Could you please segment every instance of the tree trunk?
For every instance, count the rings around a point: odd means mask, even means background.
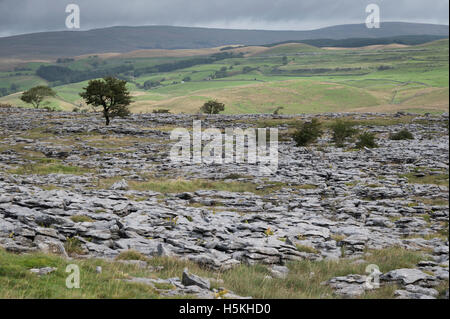
[[[110,123],[110,118],[107,110],[105,108],[104,111],[103,111],[106,123],[106,125],[107,127]]]

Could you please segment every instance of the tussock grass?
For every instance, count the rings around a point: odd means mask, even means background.
[[[242,295],[250,295],[256,298],[336,298],[331,288],[320,283],[337,276],[344,276],[350,274],[365,274],[365,269],[368,264],[377,264],[382,272],[386,272],[390,270],[407,267],[413,267],[424,258],[421,252],[415,252],[409,251],[399,248],[391,248],[378,251],[370,251],[371,254],[364,257],[366,263],[360,264],[353,264],[351,260],[347,260],[331,261],[327,260],[319,261],[307,261],[309,260],[291,262],[286,265],[291,269],[286,279],[274,279],[268,280],[263,277],[270,274],[266,267],[261,265],[253,266],[249,266],[243,265],[222,274],[221,278],[224,280],[226,288],[230,289]],[[373,292],[368,292],[361,298],[393,298],[393,293],[396,287],[388,286]]]
[[[309,246],[301,245],[297,244],[296,247],[298,251],[302,252],[315,254],[318,253],[318,252],[319,251],[314,248]]]
[[[74,237],[70,237],[66,239],[66,240],[64,247],[68,255],[70,256],[74,254],[79,255],[81,255],[85,253],[82,247],[82,243],[81,242],[78,238]]]

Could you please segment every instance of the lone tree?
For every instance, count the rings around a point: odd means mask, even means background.
[[[25,102],[33,105],[35,109],[39,108],[40,103],[46,98],[48,97],[52,97],[56,96],[56,92],[51,89],[50,87],[46,86],[36,86],[24,92],[21,97],[21,100]]]
[[[211,100],[207,102],[201,107],[200,111],[207,114],[217,114],[220,112],[224,111],[225,107],[225,105],[215,100]]]
[[[110,119],[118,116],[121,117],[127,117],[130,113],[128,106],[132,101],[130,93],[126,87],[126,81],[117,79],[113,77],[106,77],[102,79],[89,81],[88,86],[84,88],[84,92],[80,93],[80,95],[88,105],[92,105],[94,108],[99,107],[103,107],[103,114],[105,118],[106,125],[110,125]]]

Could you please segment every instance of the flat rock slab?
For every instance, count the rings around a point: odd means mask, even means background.
[[[49,267],[45,267],[41,268],[36,268],[30,269],[30,272],[33,273],[38,274],[36,275],[41,276],[49,274],[57,270],[57,268]]]
[[[408,285],[416,283],[424,283],[435,280],[435,277],[429,275],[418,269],[412,269],[404,268],[402,269],[398,269],[390,271],[382,275],[380,278],[382,281],[393,282],[399,283],[403,285]]]

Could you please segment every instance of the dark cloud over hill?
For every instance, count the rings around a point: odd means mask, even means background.
[[[448,24],[448,0],[309,0],[162,0],[72,0],[68,1],[54,0],[0,0],[0,36],[7,36],[16,34],[46,31],[64,30],[66,17],[65,8],[67,4],[74,3],[79,5],[81,12],[81,28],[85,30],[110,26],[165,25],[194,26],[227,28],[281,30],[305,30],[340,24],[364,23],[366,17],[365,8],[370,2],[380,5],[382,21],[399,21]]]

